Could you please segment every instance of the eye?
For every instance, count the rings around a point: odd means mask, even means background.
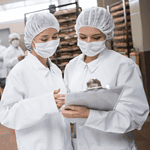
[[[59,36],[56,36],[52,37],[52,39],[57,39],[58,37]]]
[[[45,42],[49,39],[41,39],[41,41]]]
[[[60,37],[59,36],[58,33],[54,35],[53,34],[52,39],[56,39]]]
[[[102,37],[100,36],[94,36],[93,39],[98,40]]]
[[[86,39],[86,36],[80,36],[81,39]]]

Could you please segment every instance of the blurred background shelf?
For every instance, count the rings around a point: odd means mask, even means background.
[[[130,53],[132,48],[133,48],[133,43],[132,39],[131,26],[130,11],[129,2],[127,0],[123,0],[112,4],[109,6],[109,10],[113,18],[115,26],[114,31],[114,37],[111,43],[112,43],[112,49],[128,57],[130,57]]]
[[[67,65],[69,61],[80,54],[82,53],[77,45],[77,36],[75,31],[75,27],[76,19],[79,14],[82,10],[79,6],[78,8],[78,3],[76,2],[69,5],[76,4],[76,7],[71,9],[60,10],[60,11],[54,13],[55,17],[57,18],[60,25],[60,31],[59,33],[60,43],[58,47],[56,52],[55,53],[51,58],[51,59],[61,70],[64,73],[65,66]]]

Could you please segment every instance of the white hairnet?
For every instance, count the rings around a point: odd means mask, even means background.
[[[34,38],[34,37],[43,31],[48,28],[53,28],[57,30],[58,32],[59,30],[59,24],[57,20],[53,14],[46,12],[38,12],[40,13],[36,13],[30,16],[27,20],[27,22],[25,27],[25,31],[24,35],[25,34],[24,38],[25,44],[28,50],[32,50],[32,46],[31,45]]]
[[[12,39],[16,38],[20,39],[20,35],[16,33],[11,33],[9,36],[9,43]]]
[[[99,7],[93,7],[86,9],[81,12],[78,17],[76,21],[75,30],[76,28],[76,32],[78,35],[78,31],[81,27],[86,26],[93,27],[98,29],[106,35],[106,38],[107,40],[113,38],[114,34],[114,24],[113,19],[111,15],[105,8]]]

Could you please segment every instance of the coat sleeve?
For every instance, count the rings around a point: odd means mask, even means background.
[[[123,71],[119,73],[117,81],[117,86],[125,85],[125,89],[119,101],[115,110],[111,111],[106,111],[90,110],[89,116],[86,121],[82,128],[87,127],[93,128],[99,130],[106,132],[119,133],[123,133],[131,131],[135,129],[136,129],[140,130],[147,117],[149,113],[149,108],[146,96],[144,91],[139,68],[137,65],[132,65],[134,66],[127,67],[122,70]]]
[[[14,67],[19,61],[17,56],[15,57],[11,57],[11,52],[9,51],[7,51],[4,56],[4,63],[6,67]]]
[[[42,95],[35,97],[29,98],[25,98],[25,94],[26,96],[28,90],[18,76],[13,74],[12,75],[12,71],[7,78],[6,86],[4,90],[1,103],[2,105],[2,109],[0,112],[0,120],[1,124],[9,128],[11,128],[17,130],[21,130],[35,125],[50,117],[55,114],[59,114],[59,112],[56,105],[53,94],[53,91],[51,91]]]
[[[18,57],[15,57],[7,60],[9,61],[5,64],[7,64],[7,67],[13,67],[19,62]],[[7,58],[6,57],[6,59],[7,59]]]

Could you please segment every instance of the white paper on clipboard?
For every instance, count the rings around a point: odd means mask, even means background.
[[[115,109],[116,106],[120,97],[121,96],[124,89],[124,86],[119,86],[109,89],[95,89],[79,92],[66,93],[65,96],[65,106],[67,109],[68,105],[71,105],[84,106],[90,108],[88,109],[104,110],[106,111]]]

